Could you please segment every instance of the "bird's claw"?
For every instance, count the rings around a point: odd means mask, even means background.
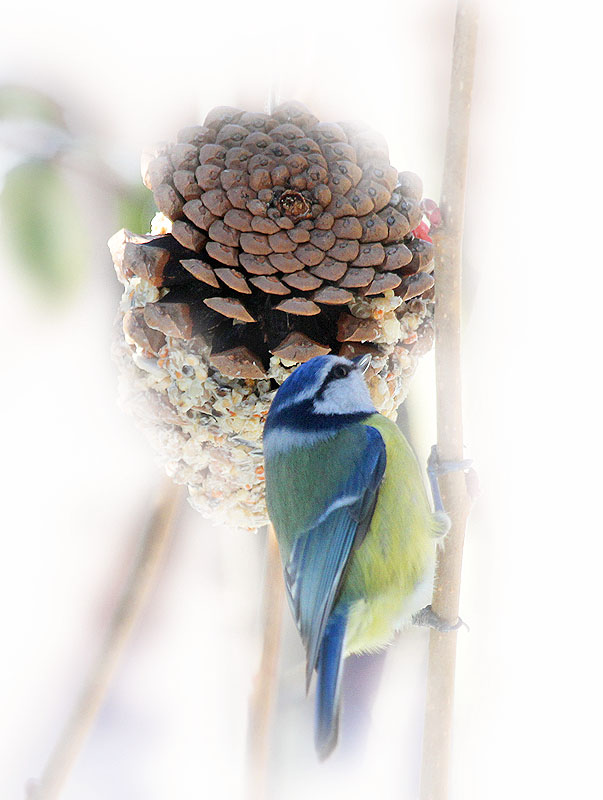
[[[443,633],[455,631],[464,626],[469,632],[469,627],[459,616],[455,623],[450,623],[444,620],[437,614],[433,610],[431,605],[428,605],[412,616],[412,621],[414,625],[428,627]]]
[[[456,471],[461,471],[466,472],[473,466],[473,459],[465,459],[460,461],[448,460],[440,461],[437,445],[432,445],[427,467],[429,475],[439,476]]]
[[[472,501],[479,495],[479,483],[477,473],[472,467],[473,459],[465,459],[460,461],[448,460],[440,460],[437,445],[433,445],[427,463],[427,471],[434,501],[434,507],[436,511],[445,511],[441,498],[439,489],[438,478],[442,475],[457,471],[464,471],[467,490],[468,495]]]

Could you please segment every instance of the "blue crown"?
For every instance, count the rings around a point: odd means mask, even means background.
[[[330,361],[339,358],[333,355],[321,355],[313,358],[297,367],[294,371],[284,382],[279,389],[275,397],[270,410],[270,414],[278,412],[279,408],[284,405],[288,405],[305,390],[314,383],[317,376]]]

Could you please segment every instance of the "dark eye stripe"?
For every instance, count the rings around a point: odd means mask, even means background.
[[[335,364],[326,376],[318,392],[315,399],[321,399],[326,387],[335,380],[342,379],[348,376],[352,370],[352,368],[344,364]]]

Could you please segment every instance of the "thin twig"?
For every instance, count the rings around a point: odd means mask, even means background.
[[[281,82],[280,77],[275,75],[271,83],[265,105],[266,114],[271,114],[280,102],[280,86]]]
[[[478,18],[477,2],[458,0],[454,37],[447,140],[441,202],[443,226],[436,238],[436,294],[435,303],[438,452],[441,460],[460,461],[463,457],[460,326],[461,322],[461,257],[470,118]],[[448,798],[456,653],[456,633],[441,633],[431,630],[430,641],[421,790],[421,800],[444,800]],[[457,471],[442,476],[440,482],[443,502],[453,524],[438,558],[432,608],[444,620],[454,623],[458,617],[463,546],[466,523],[471,504],[463,472]]]
[[[284,597],[284,587],[278,543],[273,526],[269,524],[266,531],[266,543],[265,566],[262,605],[263,611],[263,637],[261,661],[255,679],[249,702],[247,742],[247,800],[265,800],[267,795],[270,737],[275,702],[278,684],[278,670]],[[280,101],[279,79],[274,75],[266,100],[266,113],[271,114]]]
[[[278,668],[282,620],[284,601],[284,586],[278,545],[273,527],[269,524],[267,533],[263,598],[263,645],[260,665],[255,680],[249,706],[248,751],[248,800],[263,800],[266,796],[271,726],[278,682]]]
[[[42,153],[25,140],[7,138],[5,133],[0,139],[0,148],[22,157],[23,162],[42,158],[50,163],[60,165],[70,172],[89,180],[94,186],[101,189],[114,196],[122,196],[131,190],[131,185],[114,170],[105,163],[92,151],[83,149],[72,136],[66,137],[64,141],[56,145],[54,151],[46,154]]]
[[[28,788],[28,800],[54,800],[58,798],[92,727],[104,700],[120,659],[130,639],[132,631],[142,612],[150,591],[155,586],[158,570],[164,560],[164,556],[174,530],[177,513],[182,505],[186,491],[166,478],[159,491],[155,507],[146,526],[134,564],[120,600],[114,612],[104,641],[97,658],[92,666],[78,700],[54,749],[49,758],[41,779],[32,783]]]

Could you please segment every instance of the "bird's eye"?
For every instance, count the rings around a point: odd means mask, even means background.
[[[337,364],[333,369],[332,373],[334,378],[346,378],[350,371],[350,369],[348,366],[341,364]]]

